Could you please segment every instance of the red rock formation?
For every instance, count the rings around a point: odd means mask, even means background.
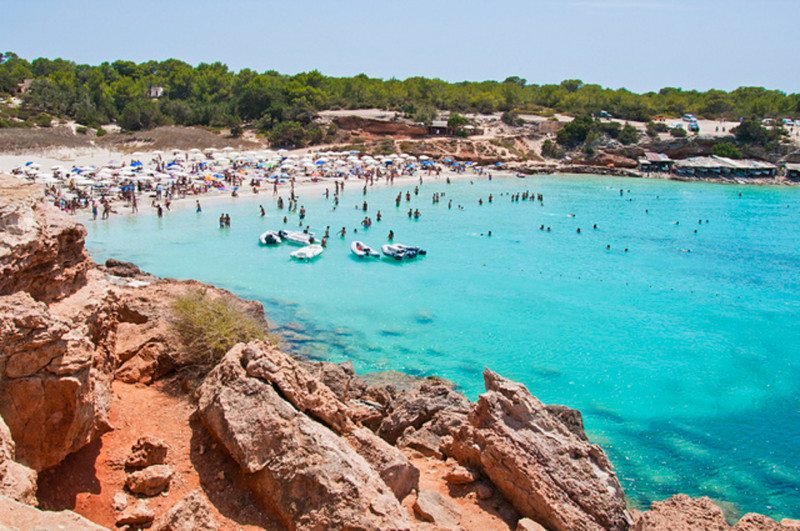
[[[334,117],[333,122],[340,129],[351,131],[358,131],[374,135],[401,137],[422,137],[427,136],[428,132],[426,127],[400,122],[395,122],[363,118],[352,116]]]
[[[69,295],[86,283],[86,273],[92,267],[84,248],[85,229],[67,218],[51,206],[45,204],[40,186],[23,182],[13,177],[0,175],[0,266],[0,295],[7,295],[19,291],[27,291],[35,300],[50,301],[59,300]]]
[[[0,529],[17,531],[18,530],[49,530],[72,531],[103,531],[107,529],[94,524],[88,520],[71,511],[42,511],[4,496],[0,494]]]
[[[244,365],[254,362],[254,352],[261,345],[251,344],[247,353],[245,345],[236,345],[208,376],[200,389],[198,410],[205,426],[249,475],[251,488],[264,506],[279,518],[289,529],[361,528],[408,529],[409,522],[393,493],[372,467],[343,439],[324,425],[308,417],[283,395],[273,384],[248,374]]]
[[[38,471],[58,463],[68,454],[79,449],[108,428],[107,413],[110,373],[105,370],[102,360],[97,360],[97,345],[93,344],[88,324],[53,313],[44,303],[36,301],[26,292],[18,292],[13,295],[0,297],[0,334],[3,338],[0,348],[0,413],[7,422],[17,446],[17,459]]]
[[[37,475],[35,471],[15,461],[15,445],[10,432],[1,416],[0,419],[0,495],[6,496],[16,501],[32,505],[36,504],[36,488]]]
[[[638,515],[633,527],[635,531],[699,530],[716,531],[726,531],[730,529],[726,521],[722,510],[707,497],[697,498],[691,498],[685,495],[680,494],[660,502],[654,502],[649,510]]]
[[[624,494],[611,465],[601,448],[578,437],[520,384],[511,382],[486,369],[484,373],[486,391],[472,408],[467,419],[454,433],[444,451],[463,464],[479,468],[494,484],[519,513],[556,530],[623,530],[629,527],[631,520],[625,508]]]

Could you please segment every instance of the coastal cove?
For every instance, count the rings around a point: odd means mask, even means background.
[[[397,370],[416,375],[438,375],[453,381],[472,400],[478,395],[484,366],[522,383],[543,400],[581,409],[590,437],[609,453],[632,504],[643,506],[681,491],[730,503],[731,512],[757,511],[778,518],[800,513],[800,474],[795,461],[800,433],[800,250],[796,233],[800,220],[798,188],[739,186],[586,176],[531,176],[525,179],[505,178],[446,181],[426,178],[417,196],[395,208],[394,197],[415,184],[375,185],[364,198],[358,182],[348,183],[339,208],[333,212],[320,187],[299,188],[300,202],[309,211],[306,220],[319,237],[330,224],[332,237],[322,257],[311,265],[292,262],[288,245],[267,249],[256,244],[261,231],[284,228],[273,194],[203,202],[202,214],[185,204],[159,219],[144,203],[138,216],[120,215],[107,222],[87,221],[89,251],[98,262],[112,257],[133,262],[155,275],[208,282],[265,304],[267,316],[295,353],[315,359],[352,362],[358,372]],[[376,248],[392,229],[396,241],[425,247],[430,254],[412,263],[358,260],[349,253],[349,242],[357,238]],[[358,226],[365,213],[354,207],[369,202],[368,216],[381,209],[384,219],[365,232]],[[544,202],[511,202],[509,194],[527,191],[544,194]],[[231,214],[232,228],[219,230],[217,219],[222,211]],[[407,219],[408,207],[422,210],[420,220]],[[445,193],[440,204],[430,204],[434,192]],[[334,232],[346,225],[349,235],[341,240]],[[285,228],[296,229],[299,221],[294,213]],[[258,217],[258,204],[266,206],[267,217]]]

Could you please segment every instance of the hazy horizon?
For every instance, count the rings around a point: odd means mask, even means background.
[[[761,86],[790,93],[798,92],[800,74],[785,65],[793,64],[793,51],[800,42],[794,16],[800,9],[792,0],[766,0],[758,5],[740,0],[697,0],[540,0],[536,1],[510,0],[489,4],[480,0],[394,3],[346,0],[335,5],[303,1],[288,5],[270,0],[236,0],[220,5],[210,0],[175,0],[166,5],[150,0],[113,5],[95,0],[42,0],[34,3],[14,4],[4,8],[8,23],[1,47],[28,59],[59,57],[79,63],[94,64],[117,60],[147,61],[174,58],[194,65],[219,61],[236,71],[246,68],[290,74],[313,70],[337,77],[363,73],[371,77],[403,79],[420,75],[452,82],[496,80],[518,75],[533,84],[550,84],[569,79],[642,93],[675,86],[686,90],[733,89],[743,86]]]

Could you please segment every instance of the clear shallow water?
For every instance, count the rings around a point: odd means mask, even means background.
[[[203,202],[205,211],[198,215],[189,203],[159,219],[153,214],[88,223],[90,252],[98,261],[111,257],[129,260],[160,276],[205,280],[264,303],[269,317],[300,354],[333,361],[352,360],[358,371],[397,370],[452,379],[473,400],[481,391],[484,366],[523,383],[542,400],[581,409],[591,438],[608,451],[632,503],[641,505],[681,492],[730,502],[732,511],[759,511],[775,517],[800,516],[800,190],[596,177],[531,177],[458,182],[427,180],[409,206],[422,210],[421,220],[408,220],[405,199],[396,210],[393,197],[414,185],[375,186],[366,197],[372,218],[380,208],[385,219],[357,237],[376,248],[393,228],[396,242],[423,245],[430,255],[407,264],[356,260],[349,251],[352,232],[364,215],[353,208],[363,200],[359,183],[350,183],[336,212],[318,191],[301,190],[301,203],[310,211],[306,220],[320,236],[328,224],[333,235],[343,224],[349,228],[346,241],[334,236],[322,257],[311,265],[291,262],[289,245],[265,249],[256,244],[261,230],[283,227],[271,193],[255,198]],[[526,190],[544,194],[544,206],[531,202],[512,203],[506,194]],[[232,228],[220,231],[217,218],[222,211],[231,213]],[[432,192],[446,192],[439,205],[431,205]],[[269,216],[260,219],[257,204],[265,204]],[[495,196],[494,204],[476,204],[491,193]],[[297,215],[291,215],[288,228],[297,228]],[[550,233],[537,230],[542,223],[553,228]]]

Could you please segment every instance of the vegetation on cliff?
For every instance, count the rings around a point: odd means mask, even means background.
[[[210,369],[237,343],[267,338],[267,333],[259,322],[245,312],[233,306],[227,299],[210,297],[202,290],[197,289],[177,298],[173,304],[174,324],[186,346],[186,352],[191,354],[191,359],[187,360],[190,364]]]
[[[77,64],[68,60],[40,58],[30,61],[8,52],[0,54],[0,94],[13,94],[23,80],[32,80],[19,108],[0,116],[0,126],[48,125],[50,116],[67,117],[92,127],[114,122],[128,130],[147,129],[162,124],[199,125],[240,130],[241,123],[250,123],[284,143],[302,144],[323,141],[326,132],[312,122],[317,112],[326,109],[378,108],[395,110],[421,122],[431,121],[438,109],[460,112],[533,112],[541,114],[566,113],[577,116],[607,111],[622,119],[647,120],[659,115],[677,116],[689,112],[706,118],[779,117],[800,115],[800,95],[756,87],[743,87],[730,92],[713,90],[703,92],[669,87],[640,95],[624,89],[611,89],[570,79],[559,84],[537,85],[515,76],[499,81],[449,83],[442,80],[414,77],[403,80],[371,78],[363,74],[352,77],[329,77],[315,71],[286,76],[274,71],[256,72],[247,68],[236,73],[220,62],[193,66],[175,59],[140,63],[116,61],[95,66]]]

